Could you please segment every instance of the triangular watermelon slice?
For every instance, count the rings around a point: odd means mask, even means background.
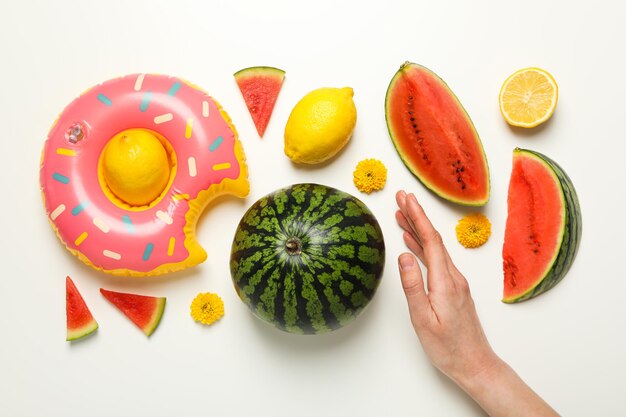
[[[100,292],[107,300],[113,304],[134,323],[148,336],[152,334],[160,322],[165,306],[166,302],[166,297],[156,297],[111,291],[101,288]]]
[[[234,76],[256,127],[259,136],[263,137],[285,77],[285,71],[277,68],[264,66],[256,66],[243,69],[235,73]]]
[[[67,341],[72,341],[80,339],[93,333],[98,329],[98,324],[92,315],[84,300],[69,276],[66,276],[66,306],[67,328]]]

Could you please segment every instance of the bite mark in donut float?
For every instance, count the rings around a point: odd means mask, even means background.
[[[249,191],[245,156],[236,131],[228,116],[214,99],[198,88],[178,78],[161,75],[135,74],[111,80],[90,89],[67,106],[54,124],[44,145],[40,173],[40,183],[46,212],[53,227],[66,247],[88,265],[112,274],[138,276],[163,274],[196,265],[206,260],[206,253],[196,240],[195,231],[198,218],[208,203],[217,196],[227,194],[245,198]]]

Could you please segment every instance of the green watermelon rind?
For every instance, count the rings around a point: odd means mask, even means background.
[[[146,336],[150,336],[156,329],[160,323],[163,315],[166,303],[166,297],[156,297],[157,304],[154,312],[151,319],[142,329]]]
[[[99,326],[95,319],[91,318],[93,319],[88,323],[83,326],[73,329],[67,329],[67,334],[66,341],[75,341],[85,337],[91,334],[97,330]]]
[[[548,169],[559,184],[564,213],[564,220],[558,243],[558,248],[541,278],[537,280],[535,284],[524,293],[513,297],[503,297],[502,302],[511,304],[528,300],[548,291],[558,284],[566,275],[573,263],[580,245],[582,233],[582,220],[579,199],[571,179],[563,169],[554,160],[539,152],[515,147],[514,153],[533,158],[539,161]]]
[[[232,75],[237,79],[246,77],[263,75],[264,76],[271,76],[283,79],[286,72],[283,70],[275,67],[267,66],[256,66],[252,67],[249,67],[239,70]]]
[[[348,193],[318,184],[297,184],[275,191],[263,197],[250,207],[242,218],[234,238],[231,253],[231,274],[238,296],[256,316],[281,330],[298,334],[311,334],[324,333],[342,327],[355,319],[372,299],[380,282],[384,267],[385,249],[382,231],[374,216],[364,203]],[[312,228],[318,226],[319,234],[311,237],[309,252],[303,251],[302,261],[279,251],[287,235],[298,235],[298,230],[289,230],[295,223],[295,227]],[[329,227],[326,235],[335,245],[322,246],[313,240],[321,238],[325,230],[322,226]],[[361,258],[361,251],[370,250],[376,255],[368,267]],[[346,238],[355,236],[362,231],[360,246]],[[340,204],[344,214],[340,220],[333,211]],[[297,293],[302,293],[307,301],[299,303]],[[343,247],[338,241],[347,242]],[[282,232],[274,233],[278,228]],[[354,248],[349,248],[351,241]]]
[[[485,152],[479,135],[472,120],[464,107],[456,95],[444,80],[434,72],[428,68],[422,65],[406,61],[400,67],[390,82],[385,97],[385,117],[388,131],[395,149],[402,161],[412,174],[428,189],[438,196],[450,202],[466,206],[475,207],[485,206],[489,200],[491,186],[489,168]],[[445,88],[454,99],[463,113],[468,124],[471,128],[474,134],[484,161],[487,180],[487,197],[483,200],[473,201],[465,200],[461,200],[449,195],[423,178],[408,158],[402,152],[395,138],[394,131],[388,116],[389,112],[388,107],[390,98],[397,80],[402,74],[407,67],[416,67],[426,72],[439,82],[441,86]]]

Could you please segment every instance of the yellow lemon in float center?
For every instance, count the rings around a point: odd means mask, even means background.
[[[295,106],[290,115],[285,128],[284,139],[284,146],[285,154],[293,161],[297,163],[314,164],[321,163],[335,156],[349,141],[355,128],[357,115],[353,97],[353,88],[346,87],[344,88],[322,88],[312,91],[303,97]]]
[[[152,132],[142,129],[130,129],[121,132],[115,136],[107,143],[102,156],[102,173],[109,188],[119,199],[132,206],[148,205],[162,193],[168,183],[170,175],[170,163],[167,151],[159,139]]]

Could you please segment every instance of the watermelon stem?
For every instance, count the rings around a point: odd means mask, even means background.
[[[288,254],[293,256],[301,254],[302,250],[302,244],[301,240],[295,237],[290,237],[286,242],[285,244],[287,251]]]

